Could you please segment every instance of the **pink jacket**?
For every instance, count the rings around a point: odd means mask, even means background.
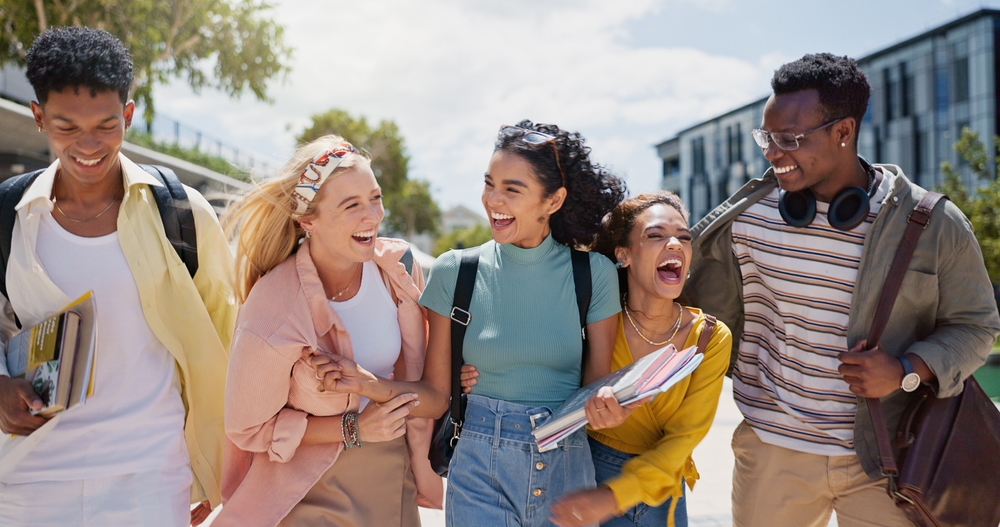
[[[344,446],[340,443],[300,446],[309,415],[332,416],[359,409],[358,395],[318,391],[315,370],[300,357],[305,346],[354,357],[349,335],[328,301],[314,265],[307,239],[295,254],[264,275],[253,288],[238,317],[231,350],[225,399],[225,429],[228,439],[224,456],[222,483],[223,510],[213,526],[274,526],[291,510],[335,462]],[[375,262],[387,278],[398,305],[398,317],[403,349],[394,376],[397,380],[416,381],[422,377],[426,348],[426,324],[423,309],[417,302],[424,283],[419,266],[414,262],[411,276],[399,260],[409,246],[402,240],[378,238],[375,247]],[[433,472],[427,458],[433,422],[422,417],[407,420],[407,439],[420,507],[442,508],[443,480]]]

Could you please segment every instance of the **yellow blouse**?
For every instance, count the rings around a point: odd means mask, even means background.
[[[619,476],[603,483],[613,491],[620,514],[641,502],[656,507],[673,496],[675,503],[682,495],[682,477],[692,488],[699,476],[691,456],[695,447],[706,435],[715,415],[725,373],[729,365],[732,335],[727,325],[717,321],[702,362],[694,372],[671,388],[635,410],[622,425],[610,429],[588,430],[591,437],[605,445],[626,453],[639,454],[625,463]],[[612,371],[634,362],[624,331],[622,315],[619,315],[618,329],[612,362]],[[700,309],[686,308],[697,317],[683,347],[695,346],[704,327],[705,317]]]

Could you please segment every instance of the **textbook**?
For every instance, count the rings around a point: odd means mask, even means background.
[[[555,447],[558,442],[587,424],[584,407],[586,402],[602,387],[611,386],[619,403],[625,405],[649,396],[664,392],[696,369],[703,357],[695,346],[679,351],[671,344],[652,353],[610,374],[579,389],[557,409],[553,413],[543,424],[534,429],[532,433],[541,452]]]
[[[13,377],[27,379],[44,403],[41,410],[32,410],[33,414],[49,417],[59,412],[84,402],[93,389],[94,354],[96,341],[96,315],[92,291],[88,292],[65,308],[34,326],[22,330],[10,338],[7,348],[6,361],[9,374]]]

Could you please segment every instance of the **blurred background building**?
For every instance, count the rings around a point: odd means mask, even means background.
[[[940,164],[946,160],[959,170],[968,189],[981,185],[952,147],[963,128],[968,127],[989,144],[998,132],[997,79],[1000,61],[1000,10],[982,9],[858,59],[872,86],[872,96],[861,126],[858,152],[873,162],[898,164],[912,181],[928,189],[942,182]],[[749,133],[760,125],[766,97],[687,128],[656,146],[662,165],[662,188],[678,193],[691,210],[692,223],[701,218],[750,179],[762,175],[769,165]],[[996,173],[995,158],[988,154],[989,172]]]

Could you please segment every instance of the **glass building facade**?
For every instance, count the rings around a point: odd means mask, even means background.
[[[859,135],[859,152],[871,161],[898,164],[911,180],[927,188],[941,183],[940,164],[946,160],[958,168],[969,188],[980,184],[952,148],[963,128],[968,127],[989,143],[998,133],[997,81],[1000,37],[1000,10],[983,9],[857,60],[872,85],[872,95]],[[677,192],[691,210],[692,222],[697,221],[751,178],[762,174],[769,165],[748,132],[760,125],[765,98],[686,129],[656,147],[663,164],[662,188]],[[995,156],[989,155],[990,173],[996,173]]]

